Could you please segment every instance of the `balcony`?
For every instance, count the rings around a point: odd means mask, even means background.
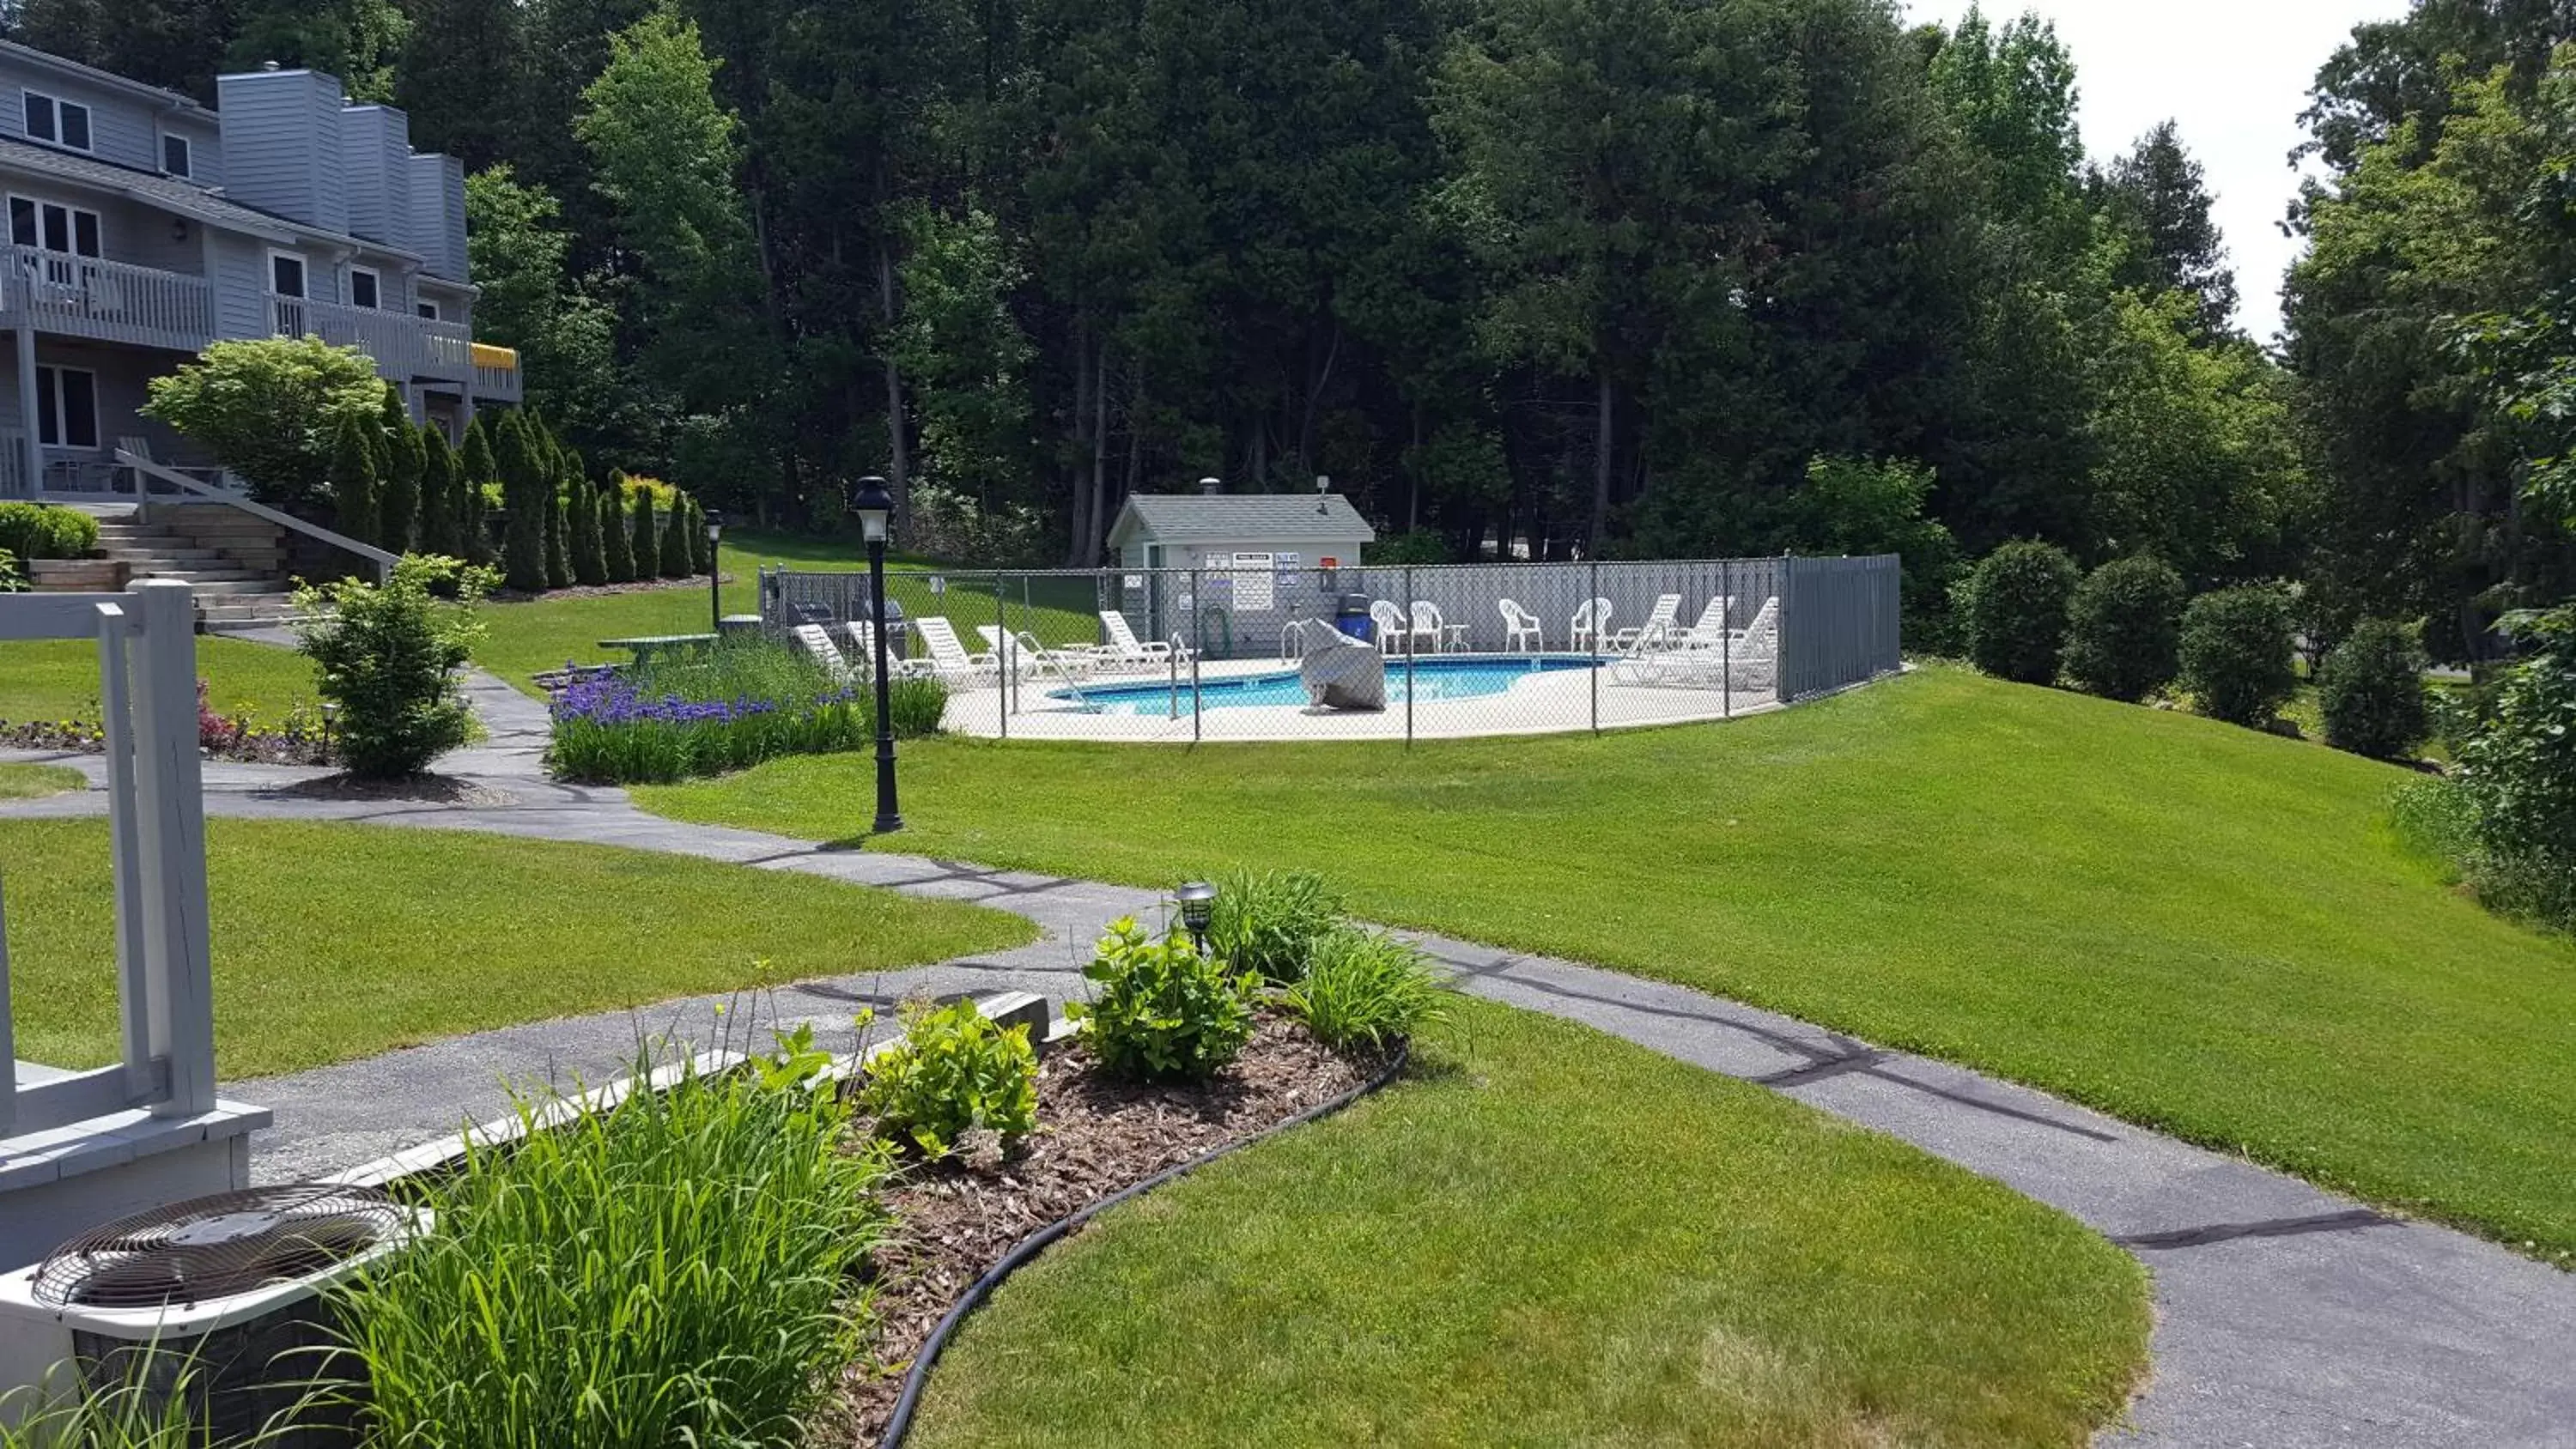
[[[0,250],[0,272],[5,272],[5,287],[0,289],[0,308],[13,326],[26,319],[42,332],[190,352],[200,350],[213,335],[212,290],[203,278],[134,265],[13,245]]]
[[[336,346],[356,346],[377,361],[379,373],[394,380],[444,382],[463,390],[470,383],[475,397],[514,402],[522,395],[515,351],[475,344],[464,325],[407,316],[397,312],[272,295],[267,299],[272,333],[281,336],[315,335]]]

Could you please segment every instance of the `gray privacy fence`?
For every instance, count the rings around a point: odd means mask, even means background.
[[[1490,694],[1479,720],[1500,729],[1582,728],[1675,718],[1685,696],[1707,696],[1699,713],[1711,718],[1830,692],[1899,668],[1898,562],[1895,556],[1316,567],[1238,555],[1227,567],[1029,571],[901,571],[886,577],[895,648],[916,661],[931,653],[918,621],[937,615],[982,666],[952,673],[964,697],[985,686],[999,698],[977,700],[994,733],[1019,733],[1012,720],[1063,709],[1101,713],[1159,685],[1164,698],[1134,712],[1177,721],[1220,707],[1280,704],[1293,663],[1342,629],[1374,641],[1389,658],[1390,693],[1403,696],[1403,734],[1414,736],[1416,698],[1437,703]],[[810,623],[847,648],[857,642],[845,625],[871,617],[865,574],[763,570],[759,588],[763,626],[778,638]],[[1560,675],[1544,688],[1486,687],[1508,660]],[[1324,737],[1351,729],[1325,720],[1307,728],[1274,711],[1268,737]],[[1138,647],[1121,655],[1120,640],[1113,618]],[[1273,685],[1256,691],[1243,682],[1265,674]]]

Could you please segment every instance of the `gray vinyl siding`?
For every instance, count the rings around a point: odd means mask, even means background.
[[[460,282],[468,279],[463,167],[455,157],[433,153],[410,156],[413,228],[408,247],[425,257],[425,270],[435,276]]]
[[[115,448],[122,437],[141,436],[149,440],[154,457],[165,460],[201,460],[203,454],[166,426],[138,414],[147,397],[147,380],[168,370],[155,353],[42,336],[37,343],[37,364],[87,370],[97,375],[99,454],[103,456]],[[14,352],[0,348],[0,427],[15,429],[25,425],[19,404]]]
[[[339,82],[326,74],[298,70],[222,76],[218,82],[225,148],[226,194],[233,200],[331,231],[347,232],[349,203],[339,125]]]
[[[194,275],[203,273],[197,223],[190,222],[186,238],[174,241],[172,233],[173,214],[145,204],[39,178],[0,176],[0,193],[41,202],[52,202],[95,213],[100,217],[102,255],[109,260],[151,267],[171,272]]]
[[[251,338],[269,335],[268,292],[268,246],[263,241],[235,233],[215,232],[208,241],[217,280],[215,298],[217,335],[226,338]]]
[[[357,236],[398,246],[407,245],[416,232],[412,211],[412,180],[407,115],[389,106],[373,105],[347,108],[338,116],[348,196],[348,230]]]
[[[211,117],[173,114],[162,117],[159,128],[162,133],[185,137],[190,144],[192,172],[189,179],[199,186],[211,189],[225,186],[221,130]],[[154,143],[153,169],[159,170],[162,157],[157,138]]]
[[[0,62],[0,131],[41,144],[57,144],[26,135],[24,97],[29,89],[90,108],[92,145],[87,152],[73,152],[122,165],[158,171],[157,139],[152,108],[114,92],[68,77],[58,77],[15,62]]]

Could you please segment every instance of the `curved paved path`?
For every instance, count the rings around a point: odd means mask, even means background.
[[[1584,1022],[1682,1060],[1760,1084],[1914,1144],[2066,1211],[2141,1257],[2155,1283],[2154,1376],[2127,1423],[2103,1433],[2103,1443],[2198,1449],[2360,1449],[2369,1446],[2576,1449],[2576,1277],[2444,1228],[2392,1218],[2289,1177],[1945,1064],[1892,1051],[1683,988],[1438,937],[1419,937],[1472,994]],[[763,833],[680,823],[641,813],[620,790],[556,785],[539,774],[544,710],[487,675],[472,686],[492,739],[444,763],[507,801],[477,804],[354,802],[297,793],[293,784],[321,772],[208,764],[208,813],[253,818],[334,819],[625,845],[976,902],[1029,917],[1043,930],[1036,944],[986,958],[785,989],[758,1002],[755,1017],[846,1031],[854,1006],[920,992],[1008,986],[1061,997],[1081,991],[1081,951],[1107,918],[1153,908],[1153,893],[891,854],[840,851]],[[265,1177],[300,1176],[347,1166],[453,1131],[464,1114],[491,1115],[501,1078],[602,1081],[633,1052],[639,1015],[606,1013],[485,1033],[313,1072],[227,1085],[234,1095],[273,1106],[278,1124],[256,1162]],[[712,997],[657,1006],[645,1024],[685,1035],[710,1030]],[[104,804],[97,790],[0,807],[0,816],[90,815]]]

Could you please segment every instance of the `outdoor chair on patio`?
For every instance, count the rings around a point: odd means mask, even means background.
[[[1414,600],[1411,605],[1411,633],[1418,651],[1420,639],[1427,638],[1434,652],[1447,652],[1455,644],[1463,648],[1466,626],[1447,624],[1437,605],[1423,600]]]
[[[1723,639],[1727,619],[1734,608],[1735,600],[1731,594],[1711,597],[1693,624],[1678,631],[1674,639],[1678,645],[1685,648],[1718,643]]]
[[[1095,660],[1102,664],[1124,667],[1165,667],[1174,663],[1187,663],[1193,656],[1193,650],[1162,641],[1140,641],[1124,616],[1117,611],[1104,610],[1097,613],[1110,642],[1103,648],[1093,651]]]
[[[1516,652],[1526,649],[1531,652],[1544,652],[1543,631],[1538,617],[1510,598],[1498,599],[1498,607],[1504,621],[1508,650]]]
[[[859,677],[822,625],[808,623],[793,626],[790,635],[796,646],[828,672],[837,684],[848,685]]]
[[[1594,598],[1579,606],[1572,617],[1569,631],[1570,647],[1573,652],[1587,652],[1594,643],[1607,644],[1608,624],[1612,614],[1612,602],[1606,598]]]
[[[1389,601],[1377,600],[1370,604],[1370,614],[1378,648],[1382,654],[1413,651],[1413,626],[1404,609]]]
[[[851,673],[855,680],[873,679],[875,655],[873,626],[864,620],[851,620],[839,626],[850,642]],[[897,656],[889,659],[889,671],[892,678],[898,679],[928,675],[931,671],[928,661],[909,659]]]
[[[1642,625],[1620,630],[1609,638],[1609,646],[1618,652],[1630,653],[1670,646],[1672,634],[1678,629],[1678,612],[1682,596],[1678,594],[1664,594],[1659,596],[1648,618]]]
[[[971,653],[965,648],[948,619],[943,616],[929,615],[914,619],[913,627],[927,648],[931,673],[951,685],[972,685],[998,678],[1002,665],[994,653]]]

